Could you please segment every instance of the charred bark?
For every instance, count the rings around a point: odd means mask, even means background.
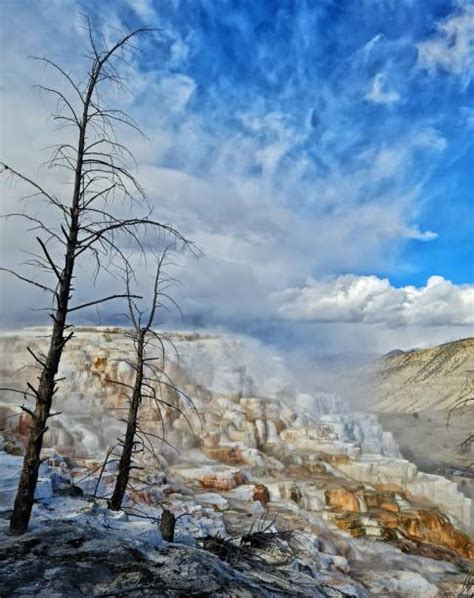
[[[169,510],[163,507],[163,509],[160,521],[160,530],[163,540],[169,542],[173,542],[174,540],[176,518],[174,514]]]
[[[158,311],[167,307],[164,301],[179,309],[175,302],[166,291],[176,280],[164,272],[164,267],[173,262],[166,262],[169,251],[166,247],[157,263],[150,304],[148,310],[142,310],[133,302],[130,287],[130,271],[127,267],[125,278],[129,312],[128,316],[133,329],[127,336],[134,341],[134,359],[126,362],[135,373],[133,386],[117,380],[108,380],[132,392],[129,396],[129,409],[125,435],[121,444],[122,450],[119,461],[118,473],[113,493],[109,505],[112,510],[120,510],[129,483],[133,457],[136,452],[147,450],[158,460],[154,444],[155,440],[168,444],[165,439],[165,429],[162,408],[171,408],[183,415],[191,430],[191,424],[179,403],[181,396],[195,409],[191,399],[174,385],[165,371],[166,357],[165,346],[169,345],[176,351],[174,344],[169,337],[152,329]],[[157,409],[161,426],[161,435],[146,429],[139,420],[141,404],[144,399],[150,402],[153,407]],[[162,389],[173,392],[177,400],[177,406],[164,399]]]
[[[137,428],[139,410],[142,398],[142,389],[144,370],[144,344],[146,329],[140,329],[136,341],[136,373],[134,385],[130,403],[126,430],[123,444],[122,453],[119,461],[118,474],[110,503],[110,508],[116,511],[121,509],[122,502],[128,485]]]

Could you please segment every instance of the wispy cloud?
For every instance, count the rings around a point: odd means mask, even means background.
[[[432,74],[439,70],[457,77],[461,80],[463,85],[467,86],[471,81],[474,75],[474,6],[467,4],[437,24],[437,33],[417,44],[418,54],[418,66]]]
[[[381,104],[386,104],[388,105],[399,102],[401,97],[397,91],[390,91],[386,89],[386,77],[379,72],[372,81],[371,86],[365,97],[370,101]]]

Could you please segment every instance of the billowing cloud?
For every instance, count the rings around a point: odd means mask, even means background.
[[[418,66],[432,73],[440,70],[459,77],[466,86],[471,80],[474,74],[474,5],[465,4],[460,10],[438,23],[436,34],[418,44]]]
[[[307,320],[317,322],[344,322],[351,323],[384,324],[391,327],[414,326],[463,326],[474,325],[474,285],[456,285],[440,276],[431,276],[424,287],[406,286],[397,288],[391,285],[388,279],[382,279],[376,276],[364,276],[347,275],[317,281],[310,279],[305,287],[299,288],[291,288],[274,294],[272,298],[280,317],[298,320]]]

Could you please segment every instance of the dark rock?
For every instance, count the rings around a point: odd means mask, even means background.
[[[313,597],[355,595],[368,596],[361,586],[358,594],[346,594],[341,590],[314,579],[304,571],[288,569],[261,570],[257,567],[235,568],[207,551],[195,547],[167,544],[148,555],[136,540],[125,537],[115,530],[99,529],[71,521],[54,521],[18,537],[8,536],[5,523],[0,524],[0,596],[17,597],[79,597],[108,596],[134,598],[145,596],[176,598],[194,596],[268,598],[279,596],[302,596]]]
[[[24,454],[24,450],[21,444],[14,440],[7,440],[4,444],[3,449],[6,453],[11,455],[18,456],[23,456]]]
[[[82,497],[84,494],[83,490],[79,487],[74,485],[69,482],[64,482],[54,490],[55,494],[61,496],[78,497]]]

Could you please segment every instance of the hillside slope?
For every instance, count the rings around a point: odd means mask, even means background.
[[[369,377],[370,394],[376,411],[391,413],[412,413],[428,410],[444,410],[452,408],[458,401],[474,396],[474,336],[430,348],[399,354],[393,352],[378,362],[375,370]]]

